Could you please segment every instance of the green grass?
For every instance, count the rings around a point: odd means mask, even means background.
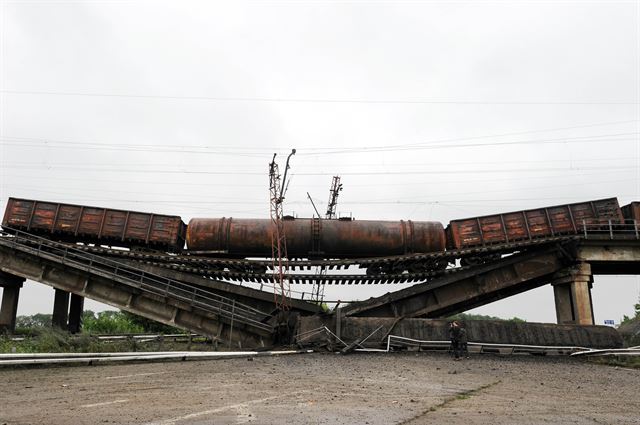
[[[186,341],[176,341],[172,339],[162,340],[155,340],[144,342],[137,341],[131,338],[113,341],[100,340],[94,336],[87,334],[70,335],[66,332],[51,327],[38,329],[36,333],[24,337],[23,341],[14,341],[5,336],[0,336],[0,353],[45,353],[49,352],[64,353],[120,352],[151,351],[188,351],[192,349],[200,351],[207,351],[214,350],[214,345],[207,343],[206,337],[198,337],[193,339],[191,344]]]
[[[590,357],[586,360],[591,363],[613,366],[629,368],[640,369],[640,357],[624,356],[602,356],[598,357]]]

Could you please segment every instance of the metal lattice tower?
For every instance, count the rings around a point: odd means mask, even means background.
[[[286,177],[289,166],[289,160],[296,152],[294,148],[287,159],[284,176],[281,180],[278,164],[275,161],[276,153],[269,165],[270,215],[271,220],[272,258],[272,265],[274,285],[274,299],[276,306],[283,310],[289,309],[289,299],[291,294],[290,283],[287,278],[288,272],[288,259],[286,241],[286,236],[283,221],[283,203],[287,185]]]
[[[343,187],[340,183],[340,176],[334,176],[332,181],[325,219],[336,219],[336,209],[338,196]],[[327,272],[327,268],[324,266],[320,266],[317,272],[317,279],[312,287],[311,301],[319,304],[323,302],[324,296],[324,278]]]
[[[311,297],[311,302],[319,304],[323,303],[324,295],[324,280],[327,271],[327,267],[323,266],[319,266],[317,273],[317,279],[313,283]]]
[[[336,218],[336,212],[337,200],[339,193],[343,188],[342,184],[340,184],[340,176],[334,176],[332,182],[330,191],[330,195],[327,207],[326,215],[326,219],[332,219]]]

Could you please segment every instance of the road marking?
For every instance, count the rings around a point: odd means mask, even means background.
[[[124,403],[130,400],[127,399],[122,399],[113,401],[107,402],[105,402],[90,404],[81,405],[80,407],[85,408],[89,408],[103,406],[114,404],[123,403]]]
[[[189,420],[202,416],[223,412],[229,410],[235,410],[240,409],[246,412],[249,406],[271,400],[284,397],[288,397],[309,391],[300,391],[292,393],[273,396],[260,399],[250,400],[245,402],[222,407],[193,413],[178,417],[147,423],[144,425],[172,425],[178,422]]]
[[[131,377],[144,376],[163,374],[168,373],[166,372],[154,372],[152,373],[142,373],[125,375],[117,376],[112,376],[104,378],[105,379],[118,379]]]

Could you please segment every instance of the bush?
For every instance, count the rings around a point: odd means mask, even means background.
[[[157,333],[170,334],[185,333],[184,329],[181,329],[174,327],[133,314],[125,311],[122,311],[125,317],[133,323],[142,327],[145,333]]]
[[[14,347],[17,352],[31,353],[34,352],[66,352],[71,351],[68,334],[63,331],[49,327],[47,328],[42,327],[38,332],[37,336],[33,337],[28,337],[22,341],[13,341],[3,338],[0,344],[0,352],[11,352]]]
[[[453,321],[454,320],[462,321],[471,320],[489,320],[506,321],[520,323],[524,323],[527,321],[518,317],[514,317],[510,319],[504,319],[492,316],[462,313],[460,313],[453,316],[448,317],[447,320]]]
[[[623,325],[627,323],[630,323],[635,320],[640,319],[640,302],[634,305],[635,309],[635,316],[631,317],[624,315],[622,321],[621,320],[621,325]]]
[[[105,311],[95,314],[90,311],[84,311],[82,328],[85,333],[96,334],[125,334],[144,333],[144,327],[136,323],[129,317],[120,311]]]
[[[31,316],[18,316],[16,319],[16,328],[35,328],[50,327],[52,322],[52,314],[45,314],[39,313]]]
[[[82,318],[82,327],[83,333],[96,334],[128,334],[151,333],[163,333],[167,334],[180,333],[185,333],[183,330],[170,326],[124,311],[106,311],[95,313],[90,310],[84,310]],[[34,337],[39,335],[44,331],[51,329],[52,318],[52,314],[36,314],[29,316],[18,316],[16,322],[16,329],[15,334]]]

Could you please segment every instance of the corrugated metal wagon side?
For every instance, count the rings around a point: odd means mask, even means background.
[[[624,217],[627,222],[635,220],[636,222],[640,223],[640,202],[634,201],[629,204],[622,207],[621,208]]]
[[[145,247],[179,253],[184,247],[186,232],[186,226],[180,217],[139,212],[43,201],[13,198],[9,198],[2,223],[2,227],[16,229],[48,236],[59,240],[84,242],[125,247]]]
[[[554,206],[450,221],[446,231],[448,248],[453,249],[509,243],[517,241],[538,239],[552,236],[577,234],[581,233],[584,225],[606,225],[611,221],[615,223],[621,223],[624,219],[616,197],[606,199]]]

